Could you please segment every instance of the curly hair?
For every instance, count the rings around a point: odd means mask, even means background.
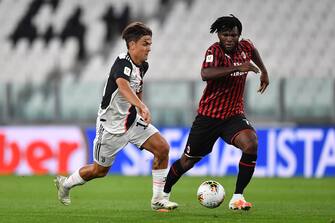
[[[242,24],[238,18],[231,14],[229,15],[231,16],[225,16],[217,18],[215,22],[211,25],[210,29],[210,33],[219,32],[220,32],[233,29],[236,26],[238,28],[239,34],[240,36],[242,32]]]

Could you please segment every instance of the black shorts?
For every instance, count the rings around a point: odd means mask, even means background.
[[[199,115],[197,115],[191,129],[184,152],[186,156],[199,158],[204,156],[208,154],[212,151],[213,146],[220,136],[225,142],[229,144],[233,144],[233,140],[238,133],[243,130],[248,129],[255,131],[247,119],[242,115],[233,116],[223,120],[221,119],[217,119]]]

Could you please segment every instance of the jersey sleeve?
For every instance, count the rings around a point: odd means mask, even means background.
[[[247,49],[247,50],[250,54],[252,57],[253,52],[255,48],[255,47],[251,40],[249,39],[242,39],[240,42],[240,43],[243,47],[243,48]]]
[[[205,54],[205,57],[202,66],[202,68],[218,67],[220,63],[219,62],[222,58],[222,54],[221,50],[217,47],[213,45],[212,46],[208,48]]]
[[[110,76],[111,75],[115,80],[118,78],[123,78],[129,81],[130,80],[130,76],[132,71],[132,66],[130,62],[126,59],[117,59],[114,64],[111,70]]]

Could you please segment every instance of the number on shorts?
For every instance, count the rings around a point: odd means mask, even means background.
[[[140,126],[144,128],[144,130],[148,127],[149,123],[148,125],[141,117],[139,120],[139,121],[136,122],[136,126]]]

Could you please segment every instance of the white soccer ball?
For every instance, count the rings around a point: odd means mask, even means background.
[[[208,208],[214,208],[219,207],[222,202],[224,201],[225,195],[225,191],[222,185],[216,181],[210,180],[202,183],[199,187],[197,193],[197,197],[200,204]]]

